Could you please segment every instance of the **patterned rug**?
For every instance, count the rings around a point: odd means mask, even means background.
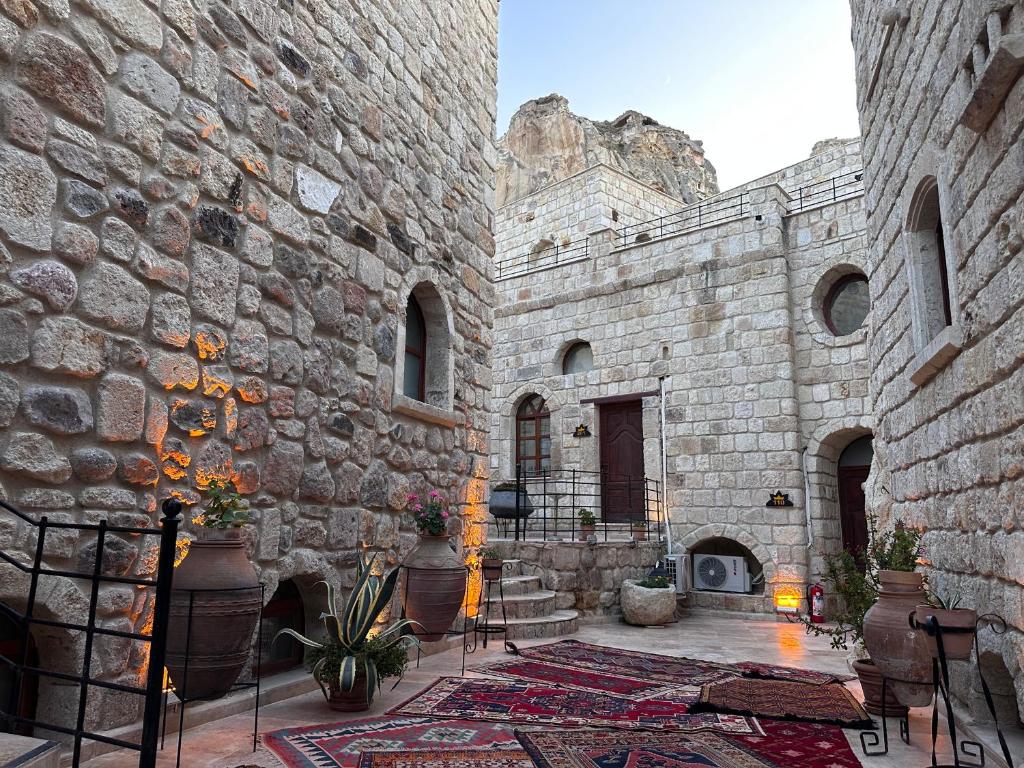
[[[534,763],[526,753],[520,750],[475,748],[463,749],[368,751],[362,753],[358,764],[359,768],[535,768]]]
[[[708,768],[777,768],[774,764],[765,761],[748,749],[713,733],[698,733],[694,734],[637,732],[609,732],[577,730],[573,731],[554,731],[516,732],[517,737],[538,768],[681,768],[696,766]]]
[[[785,720],[800,720],[832,724],[854,728],[870,728],[875,724],[850,691],[838,684],[815,685],[796,682],[743,678],[737,678],[720,683],[703,686],[698,703],[692,707],[692,711],[739,714]]]
[[[511,681],[442,677],[411,699],[391,710],[390,714],[473,720],[499,721],[503,723],[682,731],[712,730],[730,733],[761,733],[759,725],[751,718],[736,715],[712,713],[693,714],[689,711],[696,697],[680,694],[674,699],[654,699],[638,700],[547,685]]]
[[[379,750],[429,750],[477,747],[519,750],[519,745],[510,728],[490,723],[403,717],[377,717],[338,723],[289,728],[263,734],[263,743],[289,768],[358,768],[360,752]]]
[[[765,734],[728,736],[730,742],[745,747],[773,764],[781,767],[818,768],[862,768],[862,764],[851,747],[842,729],[837,726],[811,723],[779,721],[766,719],[759,721]]]
[[[477,672],[514,679],[556,685],[577,690],[638,698],[659,698],[673,691],[678,687],[622,675],[582,669],[558,663],[523,659],[516,659],[474,668]]]
[[[840,683],[856,679],[854,675],[835,674],[756,662],[740,662],[729,666],[738,670],[742,676],[752,678],[785,680],[816,685],[835,683]]]
[[[708,661],[626,650],[596,645],[574,640],[565,640],[554,643],[519,649],[520,656],[531,660],[548,662],[585,670],[600,670],[605,674],[627,677],[637,680],[675,685],[699,686],[724,680],[739,675],[725,665]]]

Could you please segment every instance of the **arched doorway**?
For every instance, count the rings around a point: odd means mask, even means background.
[[[304,658],[303,646],[291,637],[284,636],[275,642],[275,638],[281,629],[289,628],[302,633],[306,633],[304,604],[298,588],[290,578],[280,583],[274,594],[263,610],[261,649],[261,674],[266,675],[281,672],[302,666]]]
[[[873,454],[871,434],[856,439],[847,445],[840,455],[838,462],[838,490],[843,550],[856,554],[865,551],[868,545],[868,529],[866,517],[866,504],[863,485],[868,479]]]
[[[23,674],[19,684],[17,672],[10,664],[0,660],[0,708],[10,712],[10,707],[17,706],[17,714],[21,717],[31,719],[35,717],[38,694],[38,677],[33,674]],[[0,656],[19,665],[25,657],[29,667],[39,667],[39,660],[34,641],[30,634],[28,640],[28,652],[26,657],[21,628],[10,618],[0,611]],[[11,732],[21,735],[32,736],[32,727],[25,725],[17,725],[12,728],[3,721],[0,721],[0,732]]]

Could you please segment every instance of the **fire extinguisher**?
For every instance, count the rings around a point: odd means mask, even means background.
[[[807,588],[807,601],[810,621],[814,623],[822,623],[825,621],[824,614],[824,588],[819,584],[815,584]]]

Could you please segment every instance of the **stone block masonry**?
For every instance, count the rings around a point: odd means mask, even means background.
[[[323,606],[308,588],[320,578],[344,587],[358,551],[378,551],[393,566],[415,542],[414,525],[404,509],[408,492],[435,486],[460,505],[453,531],[474,547],[483,537],[482,485],[487,477],[495,152],[496,0],[340,1],[324,5],[303,0],[208,2],[129,0],[20,0],[0,4],[0,427],[0,495],[27,512],[56,519],[153,524],[160,500],[174,494],[191,507],[210,478],[229,477],[250,500],[256,523],[246,530],[250,552],[271,595],[279,581],[294,579],[314,620]],[[393,412],[396,355],[412,277],[432,284],[450,313],[450,360],[455,384],[442,419]],[[138,698],[93,688],[86,726],[110,728],[136,719]],[[145,627],[149,604],[144,594],[103,593],[103,623],[123,629]],[[70,583],[43,590],[41,610],[56,619],[82,620],[84,596]],[[145,661],[139,648],[100,655],[98,679],[136,681]],[[81,645],[75,638],[37,637],[44,668],[71,668]],[[54,536],[46,556],[50,565],[91,567],[87,542]],[[148,575],[156,562],[145,543],[115,540],[125,573]],[[38,712],[67,725],[62,689],[43,682]],[[5,551],[31,551],[31,531],[3,520],[0,544]],[[3,571],[0,598],[19,608],[26,591]]]

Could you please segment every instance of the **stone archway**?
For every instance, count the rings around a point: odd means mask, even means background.
[[[777,569],[777,564],[765,544],[756,539],[750,532],[734,524],[722,523],[715,523],[700,526],[684,534],[678,541],[679,546],[688,552],[692,552],[700,543],[712,539],[727,539],[737,542],[747,549],[759,563],[763,571],[765,584],[771,583],[774,579]]]

